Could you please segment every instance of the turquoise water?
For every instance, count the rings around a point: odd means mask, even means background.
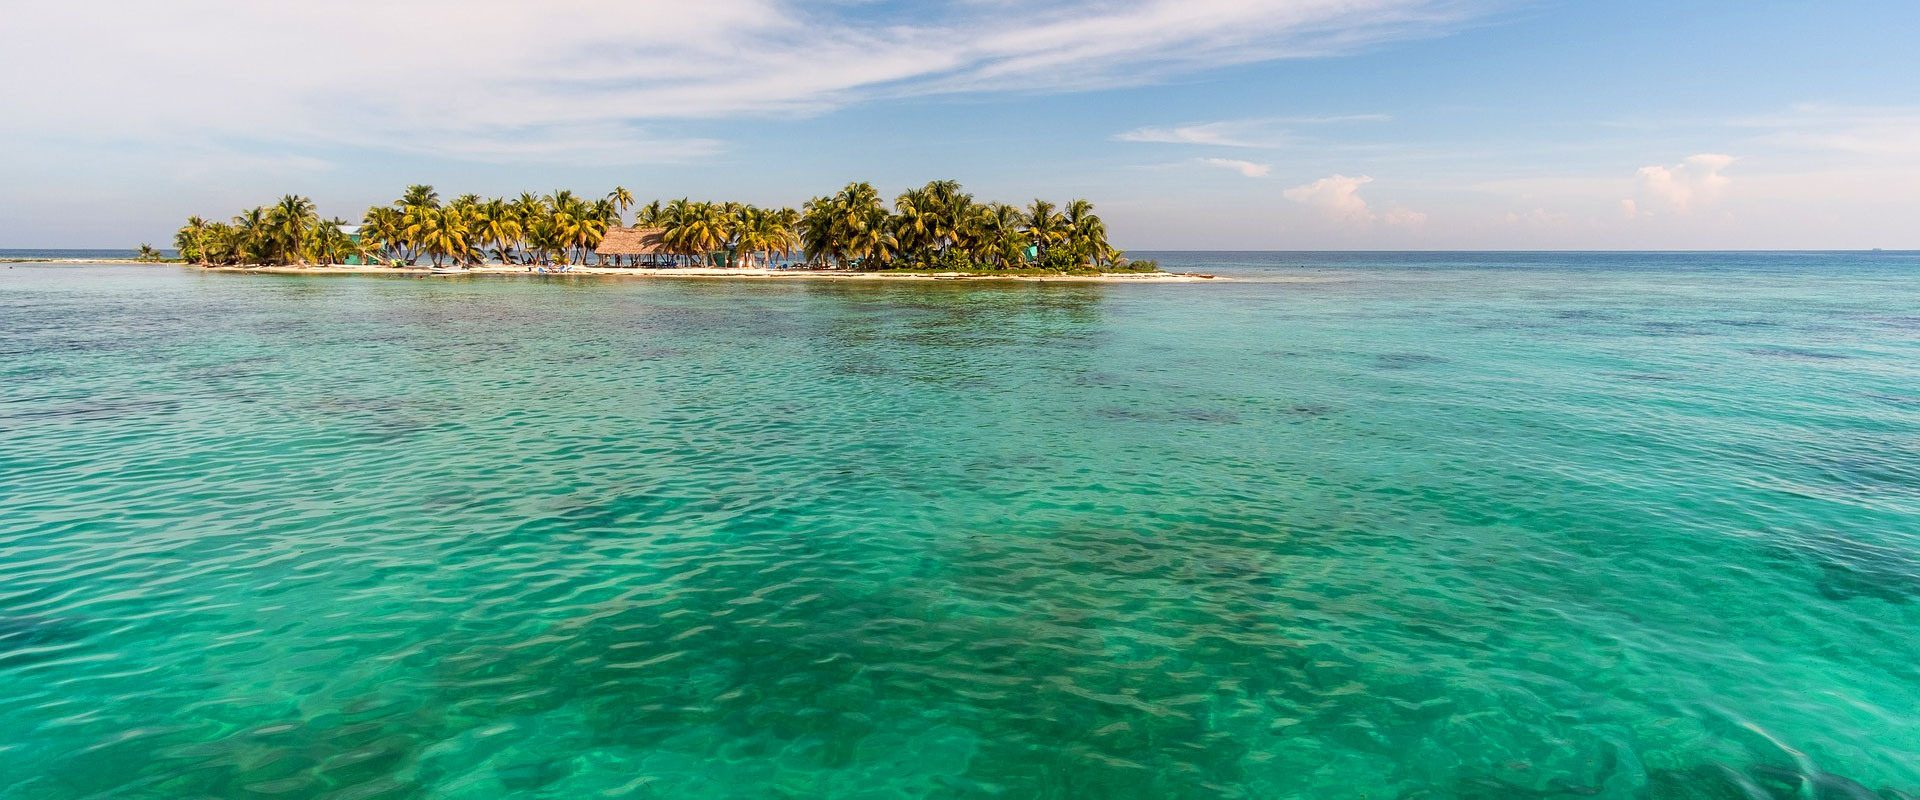
[[[1909,254],[1589,255],[1159,254],[1241,279],[1230,284],[1128,285],[318,278],[200,274],[176,267],[15,265],[0,281],[0,798],[1538,798],[1904,797],[1920,785],[1920,258]]]
[[[0,261],[11,260],[58,260],[62,261],[81,259],[132,260],[138,256],[138,251],[133,249],[9,249],[0,248]],[[158,251],[165,257],[170,258],[177,257],[177,251],[169,248],[162,248]]]

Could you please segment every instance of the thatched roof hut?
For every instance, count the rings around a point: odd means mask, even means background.
[[[595,251],[600,256],[652,256],[673,254],[664,241],[664,228],[636,228],[617,227],[608,229]]]

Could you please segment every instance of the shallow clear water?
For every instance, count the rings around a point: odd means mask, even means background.
[[[1920,259],[1912,255],[1159,254],[1243,279],[1233,283],[1146,286],[343,278],[203,275],[175,267],[15,265],[0,280],[0,798],[1463,797],[1848,797],[1920,790]]]

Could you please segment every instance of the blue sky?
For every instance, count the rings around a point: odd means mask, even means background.
[[[0,38],[9,55],[0,101],[0,247],[117,246],[164,241],[188,213],[221,218],[289,192],[313,196],[325,214],[353,218],[414,182],[494,196],[566,188],[593,195],[622,184],[643,199],[684,196],[794,205],[852,180],[871,180],[887,195],[934,178],[957,178],[983,199],[1090,198],[1122,247],[1133,249],[1676,249],[1920,247],[1920,4],[1907,0],[1828,2],[1481,0],[957,0],[923,3],[844,0],[623,0],[342,0],[294,4],[191,0],[34,0],[15,11]]]

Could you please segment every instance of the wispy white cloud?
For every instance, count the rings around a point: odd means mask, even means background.
[[[216,176],[230,177],[239,176],[268,176],[275,177],[308,175],[333,169],[336,165],[326,160],[300,155],[256,155],[225,153],[210,153],[176,160],[171,163],[173,174],[178,178],[191,181]]]
[[[1144,127],[1114,135],[1116,141],[1143,143],[1181,144],[1229,147],[1262,147],[1277,146],[1277,140],[1258,141],[1246,137],[1249,132],[1244,124],[1223,122],[1167,127]]]
[[[237,0],[71,0],[9,9],[10,60],[39,66],[0,84],[1,130],[43,136],[110,134],[132,140],[171,136],[185,142],[216,136],[435,151],[485,160],[598,158],[624,152],[624,160],[679,160],[712,151],[716,143],[680,133],[679,120],[814,114],[880,98],[952,93],[1062,91],[1135,85],[1233,64],[1351,52],[1380,42],[1446,32],[1473,16],[1477,0],[1061,0],[1023,5],[1018,15],[990,3],[952,2],[902,12],[874,11],[874,6],[778,0],[623,0],[553,0],[535,5],[516,0],[336,0],[323,4],[241,2]],[[62,31],[87,30],[88,58],[74,59]],[[1204,127],[1175,136],[1207,138]],[[120,122],[141,119],[139,133]]]
[[[1428,215],[1423,212],[1397,207],[1390,210],[1384,215],[1383,220],[1387,225],[1406,227],[1416,227],[1424,225],[1428,219]]]
[[[1220,158],[1202,158],[1198,160],[1204,164],[1236,171],[1248,178],[1262,178],[1268,176],[1272,169],[1272,165],[1267,163],[1258,163],[1245,160]]]
[[[1373,181],[1371,176],[1352,177],[1336,174],[1310,183],[1288,189],[1283,193],[1286,198],[1295,202],[1319,208],[1336,220],[1359,223],[1372,222],[1376,216],[1366,201],[1358,195],[1360,187]]]
[[[1370,113],[1368,114],[1353,114],[1318,116],[1288,117],[1275,118],[1269,121],[1280,124],[1320,125],[1325,124],[1364,122],[1386,122],[1394,119],[1390,114]]]
[[[1504,223],[1511,226],[1521,226],[1537,228],[1553,228],[1567,225],[1571,218],[1566,212],[1552,211],[1545,208],[1535,208],[1527,212],[1508,212],[1503,219]]]
[[[1641,192],[1675,213],[1688,214],[1719,201],[1731,179],[1721,173],[1737,160],[1732,156],[1721,154],[1696,154],[1675,165],[1659,165],[1643,167],[1637,173]]]
[[[1398,206],[1390,208],[1384,215],[1377,212],[1360,194],[1360,188],[1374,181],[1371,176],[1348,176],[1337,174],[1286,190],[1283,195],[1289,200],[1319,209],[1329,218],[1337,222],[1356,225],[1368,225],[1378,222],[1397,227],[1415,228],[1425,225],[1429,217],[1426,213]]]
[[[1763,131],[1755,143],[1805,151],[1888,157],[1920,157],[1920,109],[1908,107],[1858,107],[1804,104],[1778,113],[1735,119],[1733,126]]]
[[[723,141],[709,138],[659,136],[646,127],[611,122],[556,125],[533,124],[480,126],[471,129],[436,131],[419,142],[399,142],[386,145],[392,149],[488,163],[525,163],[582,166],[691,162],[723,151]],[[366,142],[370,146],[381,146],[377,139]]]
[[[1145,126],[1113,135],[1115,141],[1143,143],[1176,144],[1244,148],[1278,148],[1289,144],[1295,140],[1286,125],[1325,125],[1343,123],[1389,121],[1391,116],[1384,114],[1352,114],[1346,115],[1303,117],[1283,117],[1248,120],[1234,120],[1166,126]]]

